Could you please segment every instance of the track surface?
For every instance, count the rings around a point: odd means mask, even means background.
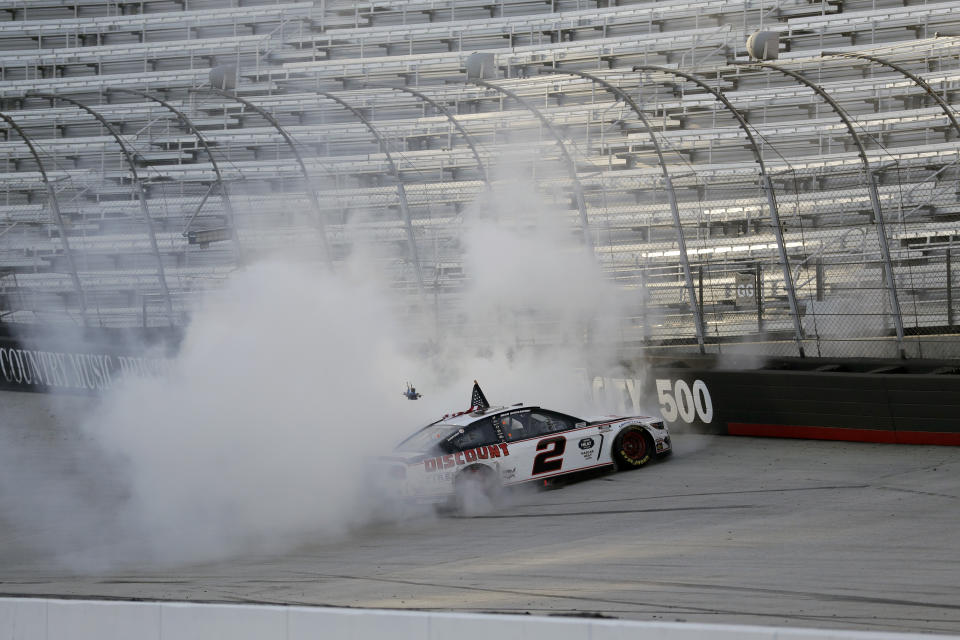
[[[14,552],[10,533],[0,532],[0,585],[2,595],[56,595],[299,604],[549,614],[593,612],[631,619],[960,633],[960,448],[776,440],[676,434],[676,455],[640,470],[591,478],[552,490],[516,495],[509,506],[479,518],[427,517],[365,528],[344,539],[320,543],[280,556],[247,556],[207,565],[93,576],[66,575],[41,558]]]

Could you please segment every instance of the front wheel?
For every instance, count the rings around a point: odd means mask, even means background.
[[[631,425],[621,430],[614,439],[612,451],[612,456],[618,470],[625,470],[637,468],[648,463],[651,459],[654,447],[650,436],[642,427]]]

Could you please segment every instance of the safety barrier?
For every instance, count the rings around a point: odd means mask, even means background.
[[[710,367],[708,362],[678,361],[648,369],[641,378],[593,377],[593,395],[611,404],[611,408],[629,414],[658,410],[671,429],[720,434],[907,444],[960,445],[960,428],[956,421],[960,405],[960,369],[948,364],[940,366],[928,360],[925,371],[911,371],[906,363],[849,359],[832,361],[824,359],[797,360],[774,363],[767,368],[741,369]]]
[[[270,640],[296,640],[321,637],[342,639],[386,637],[396,640],[412,639],[427,640],[456,637],[460,640],[484,640],[495,637],[529,640],[561,638],[572,640],[611,640],[629,637],[634,640],[696,640],[716,638],[736,638],[746,640],[914,640],[956,637],[921,634],[843,631],[683,623],[647,622],[601,619],[331,608],[323,607],[211,604],[172,602],[135,602],[111,600],[72,600],[13,598],[0,598],[0,636],[14,640],[104,640],[124,638],[150,638],[158,640],[190,640],[202,638],[218,638]]]
[[[787,358],[758,362],[747,356],[741,362],[735,354],[725,354],[722,359],[714,356],[636,362],[638,373],[631,377],[591,377],[593,396],[610,411],[628,415],[658,412],[672,429],[721,434],[857,441],[883,443],[960,445],[960,428],[955,420],[960,411],[960,366],[954,361],[835,358]],[[183,336],[178,329],[126,330],[88,328],[73,336],[57,337],[12,330],[13,325],[0,325],[0,390],[96,394],[110,388],[121,375],[146,375],[165,368]],[[131,348],[135,344],[151,345],[151,350]],[[946,342],[940,352],[948,355]]]

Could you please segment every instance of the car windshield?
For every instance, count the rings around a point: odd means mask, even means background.
[[[446,438],[461,427],[447,424],[436,424],[425,427],[400,443],[395,449],[399,451],[422,452],[428,451],[444,442]]]

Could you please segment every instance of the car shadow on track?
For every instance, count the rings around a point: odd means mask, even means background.
[[[515,507],[539,506],[541,502],[536,496],[545,492],[554,491],[592,480],[613,480],[619,473],[612,464],[599,468],[586,470],[550,479],[536,480],[504,488],[493,502],[484,496],[475,496],[466,511],[460,510],[453,503],[437,506],[435,510],[438,516],[452,518],[503,517],[498,514]],[[661,460],[655,459],[647,463],[653,465]]]

